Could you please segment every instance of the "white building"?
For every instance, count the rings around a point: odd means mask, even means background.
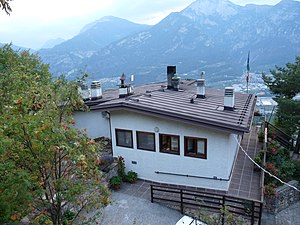
[[[269,117],[272,113],[274,115],[276,111],[277,106],[277,102],[272,99],[274,98],[270,97],[258,97],[257,99],[256,108],[259,112],[261,115]]]
[[[112,138],[113,152],[114,157],[120,156],[124,157],[126,169],[136,171],[140,178],[157,182],[191,186],[227,191],[230,181],[234,164],[238,150],[238,143],[244,133],[249,131],[253,116],[256,97],[251,94],[234,93],[232,87],[224,90],[205,90],[205,80],[181,80],[175,75],[176,67],[169,66],[167,71],[168,77],[167,87],[165,83],[153,84],[136,87],[133,94],[131,87],[122,82],[119,89],[104,92],[100,99],[86,102],[92,111],[86,113],[78,112],[75,116],[78,128],[86,128],[91,137],[105,136]]]

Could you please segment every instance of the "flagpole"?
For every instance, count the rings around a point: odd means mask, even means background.
[[[250,72],[250,67],[249,63],[250,51],[248,51],[247,66],[246,79],[247,87],[246,85],[247,89],[247,93],[249,93],[248,82],[249,84]]]

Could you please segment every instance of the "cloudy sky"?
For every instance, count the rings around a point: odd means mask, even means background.
[[[172,12],[177,11],[181,11],[195,0],[88,0],[25,0],[15,0],[10,3],[13,10],[10,16],[6,15],[4,11],[0,11],[0,43],[7,43],[12,42],[16,45],[36,49],[40,48],[47,40],[59,38],[68,39],[77,34],[83,26],[104,16],[110,15],[123,18],[137,23],[154,24],[158,22]],[[281,0],[230,0],[234,3],[241,5],[252,3],[257,4],[267,4],[272,5],[276,4]]]

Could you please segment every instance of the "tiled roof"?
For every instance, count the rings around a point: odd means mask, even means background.
[[[134,94],[124,98],[118,98],[118,90],[108,90],[103,93],[103,98],[97,101],[91,101],[87,102],[91,110],[111,111],[116,110],[126,110],[140,113],[169,119],[200,126],[208,127],[235,133],[240,133],[249,132],[252,117],[256,100],[255,96],[251,94],[247,94],[235,93],[235,109],[232,111],[224,110],[224,90],[216,90],[206,88],[205,99],[196,98],[196,88],[194,80],[182,80],[180,84],[180,91],[169,90],[161,86],[167,84],[163,83],[159,83],[140,86],[134,88]]]

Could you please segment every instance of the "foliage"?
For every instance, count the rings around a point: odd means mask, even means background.
[[[120,176],[125,182],[126,178],[125,167],[125,162],[123,157],[121,156],[119,156],[118,159],[118,165],[117,163],[118,167],[118,169],[117,173],[118,171],[118,176]]]
[[[63,76],[54,80],[48,70],[48,66],[43,64],[37,55],[30,54],[28,51],[14,52],[9,44],[0,49],[0,183],[0,222],[18,221],[26,214],[33,212],[32,216],[48,217],[55,225],[63,223],[64,217],[63,212],[71,208],[75,214],[74,219],[80,217],[83,210],[88,210],[94,207],[98,208],[106,204],[109,197],[109,191],[102,182],[102,175],[95,160],[99,157],[96,152],[97,144],[92,140],[88,139],[84,133],[75,129],[72,114],[75,110],[84,109],[84,105],[78,93],[76,82],[67,82]]]
[[[263,131],[259,131],[257,134],[258,137],[260,138],[264,138],[264,132]]]
[[[13,1],[11,0],[0,0],[0,9],[4,10],[9,16],[10,14],[10,13],[12,10],[10,6],[9,1]]]
[[[245,219],[240,216],[237,216],[230,212],[227,206],[224,207],[220,209],[220,213],[214,214],[212,214],[201,208],[201,207],[197,209],[196,216],[195,214],[195,219],[203,222],[207,224],[214,225],[225,224],[223,225],[242,224],[248,224]],[[224,223],[222,223],[222,221],[224,218]]]
[[[129,171],[126,176],[126,181],[130,183],[135,183],[136,182],[138,177],[137,173],[133,171]]]
[[[272,92],[278,96],[282,96],[287,99],[289,99],[293,98],[296,94],[300,92],[300,85],[299,87],[300,79],[300,57],[298,56],[295,63],[287,63],[285,67],[274,66],[276,67],[275,71],[274,69],[270,70],[272,76],[268,76],[265,74],[263,74],[263,79],[265,83],[269,88]]]
[[[114,189],[119,189],[122,183],[122,177],[118,176],[113,176],[110,180],[110,186]]]
[[[264,153],[263,151],[259,151],[256,155],[254,159],[254,160],[258,165],[262,166],[263,165],[263,161]]]
[[[268,143],[267,150],[267,154],[265,168],[268,171],[272,174],[278,177],[282,180],[286,182],[290,181],[290,178],[291,180],[296,169],[294,163],[290,158],[289,154],[289,150],[283,147],[276,141],[273,140]],[[275,187],[282,184],[280,182],[267,174],[266,173],[265,180],[265,184],[268,185],[268,189],[271,189],[271,185]],[[266,193],[269,195],[270,191]]]
[[[271,197],[276,196],[276,186],[274,184],[270,183],[266,185],[265,184],[264,191],[264,195],[267,197]]]
[[[282,67],[276,66],[276,70],[270,70],[271,76],[263,74],[262,78],[263,78],[265,84],[269,87],[270,91],[276,95],[275,99],[278,104],[278,109],[276,115],[277,123],[276,125],[278,126],[290,135],[295,134],[298,130],[298,137],[296,145],[296,149],[299,153],[300,147],[300,102],[293,99],[300,91],[300,57],[298,56],[295,63],[287,63],[286,67]]]

